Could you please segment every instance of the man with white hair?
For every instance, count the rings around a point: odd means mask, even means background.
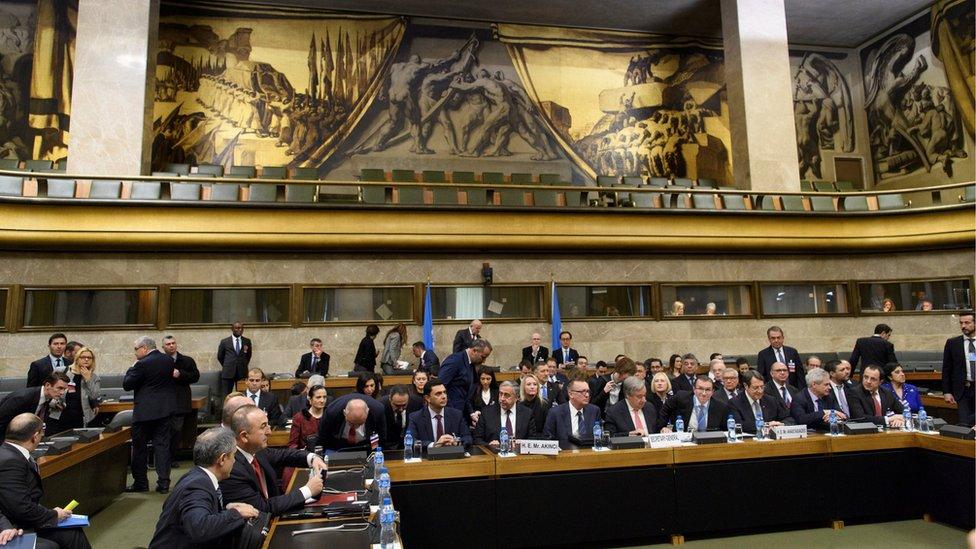
[[[498,406],[485,406],[474,431],[474,444],[485,444],[497,448],[500,444],[499,439],[502,426],[506,428],[512,440],[532,438],[537,429],[533,415],[533,411],[518,401],[518,389],[513,381],[504,381],[499,385],[498,394]]]
[[[123,390],[134,392],[134,400],[132,434],[132,474],[134,483],[126,490],[132,492],[146,492],[149,488],[147,476],[148,464],[148,443],[152,441],[157,477],[156,492],[169,493],[172,426],[172,417],[176,410],[176,382],[173,376],[174,362],[172,358],[159,351],[154,340],[144,335],[134,342],[134,350],[137,361],[125,374],[123,381]]]
[[[385,412],[383,404],[369,396],[357,393],[351,393],[338,398],[327,407],[320,421],[316,446],[321,446],[327,453],[354,448],[368,450],[376,446],[371,441],[375,433],[380,441],[386,439]]]
[[[657,431],[656,425],[658,413],[654,405],[646,400],[647,390],[644,380],[636,376],[631,376],[623,380],[622,385],[623,398],[614,405],[608,408],[606,412],[606,425],[611,434],[635,436],[643,436]]]
[[[835,410],[839,420],[847,419],[846,415],[840,410],[831,388],[829,374],[823,369],[818,368],[807,373],[805,377],[807,388],[797,392],[790,408],[790,413],[797,424],[802,424],[814,429],[824,431],[829,428],[828,422],[831,410]]]

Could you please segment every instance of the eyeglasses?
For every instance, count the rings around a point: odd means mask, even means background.
[[[573,393],[586,394],[590,394],[590,390],[586,389],[584,390],[569,390],[569,392]]]

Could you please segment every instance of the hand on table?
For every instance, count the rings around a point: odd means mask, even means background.
[[[249,504],[241,502],[234,502],[226,505],[226,508],[234,510],[244,519],[249,519],[256,518],[260,512],[257,509]]]

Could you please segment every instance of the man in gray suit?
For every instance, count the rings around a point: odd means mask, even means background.
[[[234,322],[232,326],[232,335],[221,340],[218,346],[217,359],[221,366],[221,381],[224,396],[233,392],[237,381],[246,378],[253,350],[251,340],[243,336],[244,328],[242,322]]]

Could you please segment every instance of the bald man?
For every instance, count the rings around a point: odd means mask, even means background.
[[[371,439],[375,433],[380,441],[386,439],[385,410],[380,402],[368,396],[357,393],[352,393],[337,399],[328,406],[320,421],[316,445],[321,447],[328,453],[346,449],[357,448],[368,451],[372,448]]]

